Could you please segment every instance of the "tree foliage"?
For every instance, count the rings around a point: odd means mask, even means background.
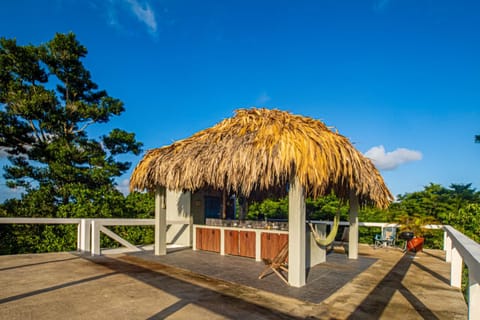
[[[128,153],[140,154],[142,144],[136,141],[134,134],[120,129],[114,129],[108,134],[96,139],[89,137],[88,128],[93,125],[106,123],[114,116],[119,116],[124,110],[123,103],[118,99],[109,96],[105,90],[99,90],[97,84],[92,81],[89,71],[84,66],[81,60],[87,56],[87,49],[79,43],[73,33],[56,35],[52,40],[39,46],[27,45],[18,45],[15,39],[0,38],[0,146],[9,156],[10,164],[4,168],[7,185],[13,188],[23,187],[28,193],[41,193],[42,200],[54,207],[82,202],[84,197],[93,196],[85,193],[93,191],[113,193],[114,179],[130,168],[130,163],[116,160],[115,156]]]
[[[122,155],[131,153],[137,155],[141,152],[142,143],[136,141],[134,134],[117,128],[97,138],[89,136],[89,127],[108,123],[112,117],[121,115],[124,110],[123,103],[99,88],[81,61],[87,56],[87,49],[78,41],[73,33],[55,35],[49,42],[39,45],[18,45],[15,39],[0,38],[0,149],[9,155],[9,164],[4,168],[7,185],[13,188],[23,188],[25,192],[20,199],[10,199],[0,206],[0,216],[46,217],[153,218],[153,198],[151,194],[133,193],[125,197],[116,189],[114,179],[127,171],[131,164],[116,159]],[[475,240],[480,242],[480,194],[469,184],[451,184],[448,188],[432,183],[420,191],[399,195],[396,201],[386,210],[371,208],[361,208],[360,221],[390,222],[408,219],[415,222],[434,221],[441,224],[450,224]],[[68,250],[75,248],[76,230],[74,226],[27,225],[23,226],[0,225],[0,253],[14,253]],[[307,218],[313,220],[331,220],[339,209],[343,221],[348,218],[348,205],[340,202],[334,194],[316,199],[306,199]],[[286,219],[288,215],[288,198],[278,200],[268,199],[262,202],[250,204],[247,219]],[[116,227],[115,231],[137,244],[153,242],[153,229],[138,227]],[[373,230],[361,230],[361,239],[368,241]],[[432,245],[438,245],[438,236],[432,240]],[[475,135],[475,142],[480,143],[480,135]],[[104,245],[112,245],[111,241],[104,239]]]
[[[480,242],[480,193],[473,188],[471,184],[451,184],[448,188],[432,183],[420,191],[398,195],[397,200],[386,210],[368,207],[361,208],[359,215],[360,221],[379,222],[398,222],[403,223],[407,222],[411,225],[421,225],[434,223],[451,225],[476,241]],[[340,209],[342,221],[348,220],[348,204],[342,204],[333,194],[317,199],[307,199],[306,207],[307,211],[307,218],[313,220],[332,220],[336,212]],[[259,203],[255,203],[249,207],[248,218],[253,219],[264,213],[270,219],[285,219],[288,215],[288,200],[285,198],[278,200],[269,199]],[[438,248],[443,240],[440,232],[421,233],[428,236],[427,245]],[[379,232],[368,227],[360,230],[360,237],[365,241],[371,241],[373,233]]]
[[[14,225],[0,224],[0,254],[10,254],[76,250],[77,225]],[[78,190],[82,195],[78,196],[79,202],[59,206],[57,216],[80,217],[94,216],[100,218],[154,218],[154,202],[152,194],[134,192],[125,197],[119,192],[105,193],[102,197],[98,191],[92,196],[89,191]],[[30,192],[22,200],[10,199],[0,206],[0,217],[13,216],[18,212],[17,216],[37,216],[45,209],[48,214],[53,210],[47,206],[35,209],[35,204],[39,196],[44,195],[40,192]],[[133,243],[140,244],[149,244],[153,242],[154,236],[154,228],[149,226],[116,226],[111,230]],[[101,242],[102,247],[115,247],[119,244],[106,237],[102,237]]]
[[[9,164],[4,167],[4,176],[8,187],[25,190],[20,199],[9,199],[1,206],[0,215],[7,216],[40,217],[129,217],[151,217],[153,210],[153,200],[151,195],[134,193],[125,198],[117,189],[114,180],[130,168],[131,163],[118,160],[124,154],[140,154],[142,144],[137,142],[134,134],[117,128],[93,138],[89,133],[91,127],[104,125],[116,116],[120,116],[124,111],[123,103],[99,88],[82,62],[87,55],[87,49],[78,41],[73,33],[55,35],[52,40],[40,45],[19,45],[15,39],[0,38],[0,150],[8,154]],[[34,252],[75,249],[76,230],[74,226],[54,226],[36,225],[14,226],[0,225],[0,253]],[[139,227],[119,228],[119,233],[128,230],[128,237],[141,241],[150,234]]]

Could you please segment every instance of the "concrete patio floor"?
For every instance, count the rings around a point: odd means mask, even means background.
[[[308,274],[307,285],[301,288],[288,287],[273,274],[261,280],[256,279],[263,268],[263,263],[240,257],[221,256],[213,253],[178,250],[162,257],[153,256],[151,252],[107,255],[98,257],[83,256],[75,253],[58,253],[0,256],[0,319],[224,319],[467,319],[467,308],[460,290],[449,287],[450,267],[444,260],[443,251],[429,250],[415,255],[406,254],[394,249],[373,249],[368,246],[360,246],[360,260],[348,260],[345,255],[333,253],[327,256],[327,262],[311,269]]]

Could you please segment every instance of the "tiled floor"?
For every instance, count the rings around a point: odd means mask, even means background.
[[[195,252],[189,249],[174,252],[162,257],[156,257],[150,252],[108,255],[97,257],[92,257],[75,253],[61,253],[0,256],[0,319],[18,320],[25,319],[256,319],[467,319],[467,308],[460,290],[449,287],[450,265],[444,262],[444,252],[436,250],[427,251],[416,254],[403,254],[401,250],[383,249],[374,250],[367,246],[360,246],[359,260],[348,260],[344,254],[329,254],[326,262],[311,269],[308,275],[307,285],[301,288],[289,287],[273,274],[261,280],[256,279],[263,268],[263,263],[244,258],[227,256],[206,252]]]
[[[377,259],[360,255],[359,260],[349,260],[347,255],[339,253],[331,253],[327,255],[327,262],[317,265],[309,270],[307,276],[307,285],[301,288],[290,287],[273,273],[260,280],[257,276],[263,271],[265,266],[263,262],[257,262],[253,259],[234,256],[222,256],[217,253],[202,251],[192,251],[190,248],[171,252],[165,256],[155,256],[150,252],[134,253],[130,254],[146,260],[155,261],[226,281],[237,283],[258,289],[314,303],[319,303],[331,295],[374,263]]]

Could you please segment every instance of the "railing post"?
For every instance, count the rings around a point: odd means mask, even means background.
[[[454,246],[452,250],[451,265],[451,285],[452,287],[461,288],[462,273],[463,265],[463,260],[457,248]]]
[[[82,251],[81,245],[81,241],[82,227],[81,221],[79,221],[79,223],[77,225],[77,245],[76,247],[77,251]]]
[[[472,270],[468,270],[469,271],[468,292],[468,319],[480,319],[480,286],[477,281],[476,281],[473,273]]]
[[[78,248],[80,252],[82,252],[87,253],[91,251],[90,249],[91,241],[90,242],[91,233],[90,229],[91,221],[90,219],[81,219],[79,225],[79,231]]]
[[[452,242],[450,237],[446,231],[444,231],[444,249],[446,252],[446,262],[451,262],[452,260]]]
[[[91,254],[92,256],[101,254],[100,245],[100,230],[101,224],[100,222],[95,220],[91,220]]]
[[[477,280],[475,276],[477,276],[477,279],[479,275],[474,275],[474,271],[469,269],[469,279],[468,302],[468,312],[469,314],[468,319],[480,319],[480,286]]]

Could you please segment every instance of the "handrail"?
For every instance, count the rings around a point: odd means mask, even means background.
[[[0,224],[77,224],[81,222],[81,218],[45,218],[25,217],[0,217]]]
[[[468,266],[469,280],[468,297],[469,319],[480,319],[480,305],[477,301],[480,301],[480,244],[471,239],[451,226],[443,226],[445,233],[445,242],[446,258],[447,262],[451,262],[451,286],[461,288],[463,263]],[[478,303],[473,303],[475,300]]]
[[[477,279],[477,281],[480,281],[480,244],[474,241],[468,237],[449,225],[443,227],[452,241],[452,245],[458,250],[468,268],[469,268],[469,272],[474,271],[477,272],[473,272]]]
[[[78,224],[77,239],[77,250],[86,253],[90,253],[93,255],[101,255],[100,240],[100,232],[123,245],[131,250],[142,250],[137,247],[105,227],[106,226],[154,226],[156,220],[152,219],[106,218],[52,218],[18,217],[0,217],[0,224]],[[185,221],[172,221],[168,220],[166,225],[182,224],[182,225],[186,224]]]
[[[447,225],[426,225],[425,228],[432,229],[443,229],[444,233],[444,249],[446,252],[446,261],[451,263],[451,286],[460,288],[461,284],[463,264],[467,265],[469,272],[469,284],[468,295],[469,319],[480,319],[480,304],[472,301],[480,301],[480,245],[451,226]],[[103,226],[124,225],[154,225],[154,219],[129,219],[107,218],[48,218],[0,217],[0,224],[78,224],[78,230],[77,247],[80,251],[89,252],[93,255],[100,254],[99,234],[102,232],[129,247],[126,240],[120,237]],[[359,226],[366,227],[374,227],[399,226],[399,224],[383,222],[359,222]],[[331,224],[333,221],[309,221],[316,224]],[[167,224],[185,224],[185,221],[167,221]],[[348,225],[348,222],[344,221],[339,225]]]

